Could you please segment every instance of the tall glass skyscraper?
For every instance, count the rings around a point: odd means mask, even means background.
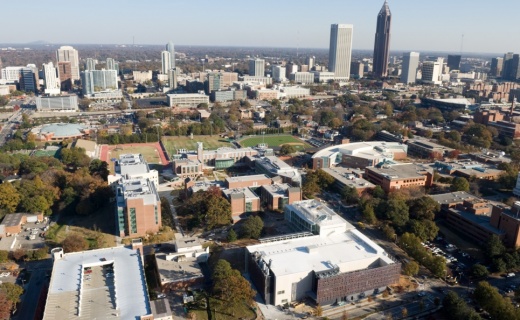
[[[335,74],[335,79],[342,80],[348,80],[350,77],[350,71],[352,47],[353,25],[349,24],[332,24],[331,27],[329,53],[329,71],[334,72]]]
[[[385,1],[378,15],[377,20],[377,25],[376,29],[374,50],[373,61],[373,74],[377,77],[386,77],[388,74],[389,50],[390,43],[391,13],[387,1]]]
[[[167,50],[170,54],[170,65],[171,63],[170,69],[175,68],[175,54],[174,45],[172,41],[169,41],[166,45],[166,52]]]

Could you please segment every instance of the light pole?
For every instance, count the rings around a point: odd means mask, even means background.
[[[265,145],[265,131],[262,131],[262,135],[263,139],[262,144]]]

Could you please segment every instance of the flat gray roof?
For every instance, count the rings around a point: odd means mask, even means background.
[[[259,197],[252,191],[248,188],[232,188],[234,189],[229,189],[223,190],[223,192],[228,199],[234,196],[235,195],[239,195],[244,194],[246,199],[258,199]]]
[[[425,175],[421,172],[428,171],[433,173],[431,168],[426,165],[419,164],[405,163],[396,164],[384,165],[380,167],[367,167],[366,169],[377,173],[386,177],[391,180],[396,179],[422,177]]]
[[[44,319],[53,320],[61,319],[82,318],[94,319],[94,315],[102,314],[108,319],[137,319],[142,316],[151,314],[142,258],[138,250],[134,250],[128,247],[113,247],[109,248],[63,254],[63,258],[54,261],[45,310]],[[91,297],[89,289],[85,286],[84,273],[84,268],[89,267],[93,268],[113,264],[113,288],[108,287],[109,299],[114,303],[98,304],[94,303],[99,297]]]
[[[345,185],[356,188],[372,188],[376,186],[363,178],[360,178],[356,172],[349,168],[334,167],[332,168],[323,168],[322,170],[329,174],[342,184]]]
[[[249,175],[232,177],[228,177],[227,176],[226,181],[230,182],[234,182],[253,181],[263,179],[270,179],[267,175],[263,174],[258,174],[256,175]]]
[[[155,255],[161,284],[172,282],[185,281],[190,279],[199,278],[204,276],[200,266],[196,258],[191,257],[192,251],[185,254],[179,253],[170,254],[160,253]]]
[[[463,191],[459,191],[457,192],[445,193],[443,194],[429,195],[432,199],[436,201],[440,204],[447,204],[462,203],[464,200],[479,199],[479,198],[469,193]]]

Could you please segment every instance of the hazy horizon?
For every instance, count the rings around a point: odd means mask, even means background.
[[[319,3],[308,0],[264,1],[260,3],[246,3],[227,0],[215,1],[205,0],[186,2],[159,0],[144,3],[134,0],[118,0],[108,1],[92,0],[87,3],[69,3],[65,5],[59,0],[40,1],[28,0],[23,14],[10,14],[3,17],[3,26],[16,25],[12,32],[3,32],[0,42],[7,44],[29,44],[39,40],[54,44],[60,43],[100,45],[132,44],[134,38],[137,45],[161,45],[171,41],[188,46],[254,47],[328,49],[330,25],[334,23],[354,24],[353,48],[360,50],[372,50],[377,16],[384,0],[361,1],[335,0]],[[442,0],[425,2],[390,0],[389,4],[392,14],[391,51],[418,51],[457,52],[470,53],[490,53],[520,52],[520,33],[512,31],[516,11],[520,12],[520,1],[500,0],[493,3],[497,8],[507,9],[500,11],[500,19],[491,19],[488,1],[475,0],[470,3]],[[19,6],[14,1],[3,4],[4,12],[19,12]],[[35,23],[19,23],[21,18]]]

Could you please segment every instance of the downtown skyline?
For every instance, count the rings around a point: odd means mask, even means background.
[[[165,44],[170,39],[176,45],[311,48],[328,48],[330,24],[354,24],[353,45],[354,50],[369,50],[373,48],[377,14],[384,2],[380,0],[362,1],[328,1],[318,7],[311,1],[292,1],[277,2],[269,0],[262,3],[264,9],[263,14],[256,13],[247,6],[228,1],[169,2],[157,1],[143,5],[136,1],[112,1],[108,3],[96,0],[89,2],[89,6],[103,8],[96,11],[96,24],[91,15],[84,13],[85,7],[73,4],[59,5],[60,1],[51,0],[45,4],[29,0],[28,5],[32,9],[23,13],[29,21],[37,21],[47,14],[74,17],[74,24],[69,28],[60,27],[64,20],[60,19],[45,20],[46,28],[34,28],[32,24],[19,25],[15,14],[3,18],[3,25],[18,25],[17,31],[0,36],[0,43],[21,44],[42,41],[49,43],[92,44],[131,44],[134,38],[137,45]],[[494,19],[491,27],[482,28],[483,21],[490,21],[488,3],[481,0],[473,1],[471,5],[443,0],[432,3],[421,3],[392,0],[388,2],[393,14],[391,50],[400,50],[460,52],[462,35],[464,35],[462,52],[520,52],[520,33],[502,32],[512,28],[511,22],[515,19],[514,15],[520,8],[520,2],[500,0],[495,4],[508,7],[501,14],[501,19]],[[3,8],[9,13],[19,10],[14,3],[6,3]],[[150,21],[148,28],[145,21]]]

